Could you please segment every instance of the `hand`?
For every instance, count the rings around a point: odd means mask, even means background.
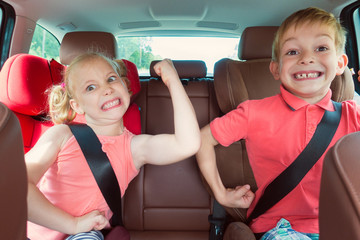
[[[171,60],[169,59],[165,59],[155,64],[154,69],[156,73],[160,76],[165,85],[169,87],[169,81],[171,81],[173,79],[179,79],[178,75],[174,66]]]
[[[230,189],[230,188],[226,189],[226,191],[222,199],[223,200],[219,199],[219,202],[223,205],[228,207],[237,208],[248,208],[254,199],[255,198],[255,194],[250,190],[250,186],[249,185],[245,185],[243,186],[238,186],[234,189]]]
[[[76,217],[75,230],[75,234],[82,232],[87,232],[93,230],[100,230],[102,229],[109,224],[109,221],[105,218],[104,214],[98,211],[99,210],[95,210],[93,211],[80,217]]]

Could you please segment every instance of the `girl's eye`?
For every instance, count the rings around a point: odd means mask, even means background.
[[[320,51],[318,52],[323,51],[329,50],[328,49],[328,48],[324,46],[321,46],[317,48],[316,51]]]
[[[108,82],[112,82],[116,80],[117,78],[114,76],[112,76],[108,78]]]
[[[95,90],[95,86],[94,85],[90,85],[86,87],[86,91],[89,92]]]
[[[298,53],[299,52],[295,50],[291,50],[287,52],[286,55],[297,55]]]

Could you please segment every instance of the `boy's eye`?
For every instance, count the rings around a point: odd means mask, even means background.
[[[324,51],[328,50],[328,48],[324,46],[321,46],[317,48],[316,51]]]
[[[86,90],[87,92],[95,90],[95,86],[94,85],[90,85],[86,87]]]
[[[291,50],[287,52],[286,55],[297,55],[298,53],[299,52],[295,50]]]

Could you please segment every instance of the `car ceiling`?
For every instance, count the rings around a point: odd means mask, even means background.
[[[115,35],[134,36],[167,35],[177,36],[184,35],[239,36],[246,26],[270,26],[279,25],[283,19],[296,10],[311,6],[316,6],[332,12],[338,15],[340,10],[355,0],[101,0],[5,0],[14,6],[16,15],[22,16],[35,22],[54,33],[61,41],[63,35],[68,31],[103,31],[110,32]]]

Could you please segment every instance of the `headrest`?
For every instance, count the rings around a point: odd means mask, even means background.
[[[215,63],[214,82],[215,91],[219,107],[224,114],[234,109],[242,102],[246,100],[261,99],[280,93],[280,87],[281,81],[274,80],[272,75],[269,70],[270,59],[260,59],[256,61],[241,61],[225,58]],[[353,99],[354,93],[354,83],[350,69],[347,66],[343,74],[334,78],[330,87],[332,91],[332,101],[340,102]]]
[[[272,58],[272,44],[278,27],[272,26],[260,26],[258,27],[250,27],[246,28],[243,32],[240,40],[238,56],[240,60],[250,60],[255,59]]]
[[[43,58],[27,54],[18,54],[7,59],[0,73],[0,100],[12,110],[22,114],[34,116],[43,113],[47,108],[47,94],[44,92],[54,84],[58,84],[61,82],[62,78],[63,65],[53,60],[49,64],[49,61]]]
[[[205,62],[200,60],[172,60],[173,64],[175,68],[176,69],[180,79],[189,78],[205,78],[207,73],[207,70]],[[159,77],[154,70],[154,65],[160,61],[156,60],[151,62],[150,67],[150,76],[158,78]]]
[[[332,100],[338,102],[340,102],[353,99],[355,90],[354,85],[352,74],[349,68],[347,67],[346,67],[344,72],[341,76],[336,76],[332,82],[330,87],[332,91]]]
[[[69,32],[65,34],[60,47],[60,61],[62,64],[69,65],[73,59],[82,54],[91,51],[99,52],[103,54],[111,59],[115,59],[116,55],[117,43],[115,38],[113,34],[105,32]]]
[[[132,94],[131,98],[133,99],[139,93],[141,88],[137,68],[135,64],[127,60],[123,59],[121,59],[125,65],[125,66],[127,69],[127,78],[129,79],[130,83],[130,89],[132,93]]]
[[[218,104],[222,112],[226,113],[236,108],[243,101],[251,99],[260,99],[275,95],[280,92],[280,81],[275,81],[269,69],[270,59],[259,59],[255,61],[242,61],[225,58],[217,62],[214,67],[214,86]]]

